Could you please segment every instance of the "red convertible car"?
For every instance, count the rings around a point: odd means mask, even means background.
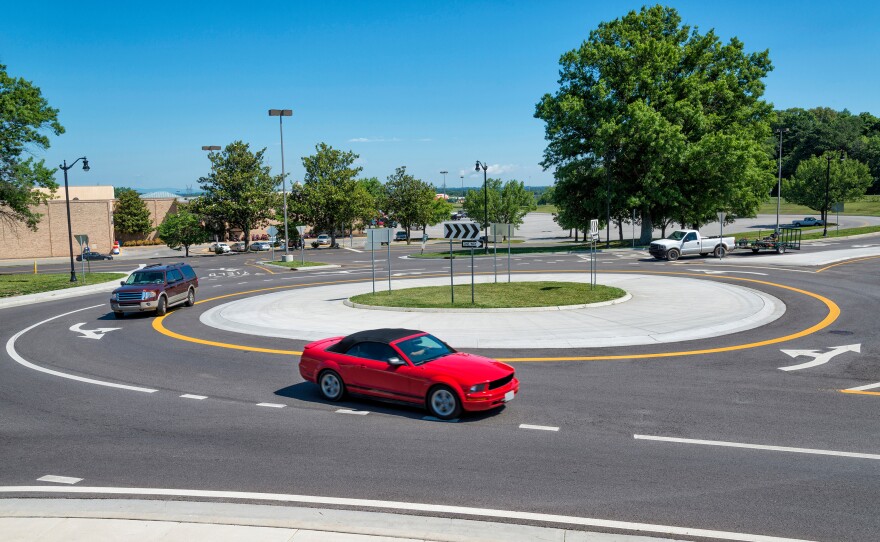
[[[439,339],[423,331],[400,329],[377,329],[358,332],[346,337],[336,337],[320,340],[306,345],[299,363],[299,372],[305,380],[318,384],[321,393],[328,401],[337,401],[343,398],[346,391],[375,398],[424,405],[435,417],[446,420],[456,418],[464,411],[480,411],[500,407],[514,398],[519,389],[519,383],[511,366],[482,356],[457,352]]]

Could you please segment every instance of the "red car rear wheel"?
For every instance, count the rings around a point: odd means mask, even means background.
[[[335,371],[329,370],[325,370],[319,375],[318,382],[321,393],[328,401],[336,402],[342,399],[345,393],[345,386],[340,376]]]

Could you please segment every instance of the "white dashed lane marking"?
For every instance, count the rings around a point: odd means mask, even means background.
[[[520,424],[519,427],[521,429],[533,430],[552,431],[554,432],[559,431],[559,427],[547,426],[536,425],[524,424]]]
[[[339,409],[334,412],[341,414],[362,415],[366,415],[370,413],[369,411],[361,411],[349,409]]]
[[[37,479],[37,481],[66,484],[75,484],[83,480],[82,478],[67,477],[61,476],[51,475],[47,475]]]
[[[198,395],[190,394],[184,394],[179,396],[182,398],[198,400],[203,400],[207,398],[207,396]]]
[[[864,459],[880,460],[880,454],[876,454],[817,449],[765,445],[720,441],[681,438],[633,434],[634,439],[683,444],[689,444],[709,446],[728,447],[769,451],[833,456]]]
[[[259,406],[273,408],[283,408],[287,405],[282,404],[272,403],[259,403],[255,406]]]

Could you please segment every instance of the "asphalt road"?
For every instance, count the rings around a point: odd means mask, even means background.
[[[786,302],[786,315],[767,326],[745,333],[679,344],[565,351],[569,357],[629,355],[620,361],[515,362],[523,391],[504,409],[447,423],[426,420],[423,410],[363,400],[329,404],[295,371],[298,357],[193,344],[156,333],[151,315],[113,319],[106,293],[0,311],[0,339],[7,347],[0,361],[0,486],[24,486],[47,474],[80,478],[90,486],[250,491],[454,505],[556,514],[817,540],[873,541],[880,529],[877,511],[880,452],[880,396],[840,393],[844,389],[880,382],[880,347],[876,341],[880,259],[866,259],[824,269],[784,264],[749,263],[750,253],[669,263],[650,260],[644,252],[626,251],[599,254],[599,273],[619,270],[704,275],[708,281],[747,276],[768,284],[750,283]],[[223,296],[278,287],[300,287],[336,281],[371,280],[370,253],[324,249],[306,251],[306,259],[338,264],[339,268],[302,272],[268,270],[252,254],[190,257],[200,278],[199,305],[175,309],[165,323],[171,331],[212,341],[283,350],[301,350],[303,341],[250,337],[204,327],[197,317]],[[653,358],[644,355],[766,341],[817,326],[828,314],[827,306],[804,291],[828,298],[841,309],[833,324],[788,342],[719,353]],[[448,260],[403,259],[419,247],[392,246],[392,273],[410,276],[448,272]],[[587,269],[579,255],[520,256],[512,262],[517,273]],[[778,368],[809,360],[809,355],[794,360],[780,349],[821,352],[857,343],[860,352],[842,352],[827,363],[796,372]],[[154,392],[107,387],[36,371],[12,360],[8,348],[13,335],[15,354],[40,367],[85,378],[147,388]],[[495,357],[541,357],[560,353],[503,349],[477,351]],[[864,245],[864,239],[804,246],[804,254]],[[136,260],[93,263],[92,269],[130,269]],[[83,329],[112,328],[91,341],[70,328],[80,324]],[[476,273],[492,273],[492,259],[476,259]],[[719,446],[718,442],[779,447],[783,449]],[[468,274],[467,259],[457,259],[456,272]],[[379,311],[364,327],[382,327]],[[337,413],[339,409],[369,411],[368,416]],[[376,252],[381,279],[388,262]],[[521,423],[558,430],[527,430]]]

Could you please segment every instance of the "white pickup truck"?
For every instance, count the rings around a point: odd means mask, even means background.
[[[655,259],[665,259],[669,261],[676,261],[680,256],[693,255],[705,256],[711,253],[716,257],[722,257],[728,252],[736,247],[734,237],[726,237],[722,238],[718,236],[704,237],[696,230],[677,230],[664,239],[652,241],[649,247],[649,252]]]

